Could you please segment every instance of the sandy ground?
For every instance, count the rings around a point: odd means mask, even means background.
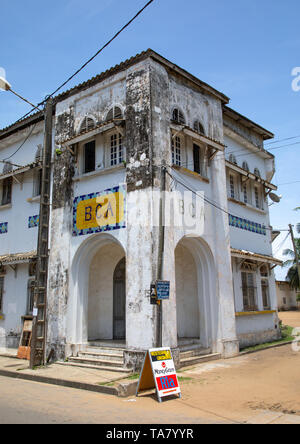
[[[294,352],[291,345],[284,346],[237,357],[232,359],[216,361],[203,364],[178,372],[182,393],[182,398],[165,399],[162,403],[158,403],[154,393],[123,399],[98,393],[8,378],[0,377],[0,423],[91,423],[114,424],[184,424],[223,423],[260,423],[285,424],[300,423],[300,386],[299,382],[300,352]]]
[[[299,380],[300,352],[294,352],[290,344],[285,346],[271,349],[228,360],[217,361],[199,366],[191,370],[181,372],[180,376],[193,378],[182,383],[183,403],[198,408],[204,412],[212,412],[222,418],[239,422],[247,422],[251,416],[258,415],[261,410],[267,410],[271,412],[300,415],[300,385]]]
[[[286,325],[293,327],[299,327],[300,329],[300,311],[291,311],[287,312],[279,312],[279,319],[282,320],[283,324]]]

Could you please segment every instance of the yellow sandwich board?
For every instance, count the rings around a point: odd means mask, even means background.
[[[141,392],[152,389],[156,389],[159,402],[163,399],[161,398],[178,394],[181,399],[181,392],[178,381],[175,367],[170,348],[163,347],[165,348],[151,349],[146,352],[146,353],[142,370],[137,388],[136,397]]]

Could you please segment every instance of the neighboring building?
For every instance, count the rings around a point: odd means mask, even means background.
[[[296,290],[291,289],[289,282],[285,281],[276,281],[276,285],[277,301],[279,311],[297,310],[299,306],[298,302],[297,301],[297,294]]]
[[[169,225],[165,230],[163,276],[171,285],[171,299],[163,302],[163,345],[172,347],[177,360],[180,345],[201,347],[209,353],[218,353],[225,357],[235,356],[241,347],[280,337],[273,267],[281,262],[272,257],[271,231],[267,199],[268,192],[277,188],[271,183],[274,172],[274,156],[265,150],[262,144],[274,135],[229,108],[227,97],[152,51],[149,50],[56,97],[53,138],[53,175],[51,197],[51,218],[47,321],[48,325],[47,343],[57,359],[75,356],[85,350],[89,344],[122,342],[126,366],[139,367],[145,350],[156,345],[158,336],[157,307],[150,304],[149,292],[151,284],[156,281],[159,252],[159,226],[147,222],[159,218],[159,200],[156,193],[161,189],[162,165],[167,165],[166,190],[176,197],[185,191],[194,190],[202,197],[202,205],[196,219],[194,201],[187,205],[179,199],[178,203],[183,215],[197,222],[194,227]],[[32,284],[36,251],[40,181],[40,146],[43,140],[43,116],[39,113],[0,131],[0,159],[11,158],[15,166],[1,175],[3,204],[0,208],[0,248],[2,303],[0,326],[3,344],[16,345],[21,329],[21,318],[32,311]],[[18,150],[26,137],[26,144]]]

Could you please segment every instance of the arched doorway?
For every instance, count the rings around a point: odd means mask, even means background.
[[[180,240],[175,250],[176,299],[177,323],[177,333],[179,344],[183,340],[196,340],[205,348],[212,347],[215,343],[217,336],[218,314],[218,302],[216,284],[216,274],[213,256],[209,247],[201,238],[185,237]]]
[[[112,341],[114,338],[114,303],[115,283],[118,288],[117,294],[123,294],[123,301],[125,301],[125,276],[126,272],[125,259],[125,252],[120,242],[113,236],[107,233],[100,233],[102,234],[93,235],[86,239],[79,247],[73,259],[70,283],[70,300],[68,304],[67,329],[67,343],[72,346],[80,346],[95,341]],[[120,273],[122,278],[122,293],[120,290]],[[126,336],[123,329],[123,338]],[[123,304],[123,314],[125,309]]]

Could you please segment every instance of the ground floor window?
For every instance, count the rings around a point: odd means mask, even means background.
[[[270,308],[270,301],[269,284],[269,280],[268,275],[269,277],[268,268],[265,266],[263,266],[260,271],[261,277],[261,284],[262,294],[263,306],[265,310],[271,309]]]
[[[256,273],[243,271],[242,274],[242,289],[243,297],[244,311],[255,311],[257,310],[257,306],[256,297],[257,289],[255,285],[255,274]]]
[[[27,297],[27,315],[33,315],[34,295],[35,279],[33,278],[29,278],[28,282]]]
[[[4,287],[4,276],[0,276],[0,313],[3,313],[3,303]]]

